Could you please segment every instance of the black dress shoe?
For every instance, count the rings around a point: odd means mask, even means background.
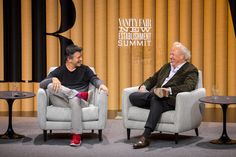
[[[139,140],[138,139],[138,143],[137,141],[133,146],[134,149],[138,149],[143,148],[149,146],[149,142],[150,143],[148,138],[147,138],[143,136],[141,136]]]

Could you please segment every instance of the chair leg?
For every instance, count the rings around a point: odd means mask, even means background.
[[[197,136],[199,136],[199,133],[198,128],[195,128],[196,137]]]
[[[50,135],[52,135],[52,130],[50,130]]]
[[[161,134],[162,134],[162,131],[158,132]]]
[[[104,140],[102,138],[102,130],[98,130],[99,134],[98,133],[99,141],[100,141]]]
[[[175,133],[175,144],[178,144],[178,133]]]
[[[127,139],[130,140],[130,135],[131,129],[129,128],[127,128]]]
[[[94,130],[91,130],[91,133],[94,133]]]
[[[45,143],[47,140],[47,130],[43,130],[43,135]]]

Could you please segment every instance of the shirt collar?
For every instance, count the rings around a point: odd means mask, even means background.
[[[186,61],[176,67],[175,69],[172,65],[171,63],[171,71],[176,72],[186,63]]]

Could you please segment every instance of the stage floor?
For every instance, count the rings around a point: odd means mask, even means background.
[[[39,129],[36,117],[13,117],[13,127],[16,133],[25,135],[25,138],[18,140],[8,140],[0,139],[0,156],[17,157],[40,157],[44,156],[57,157],[73,157],[77,156],[84,157],[90,157],[94,156],[99,157],[132,157],[145,157],[149,156],[168,157],[213,157],[221,157],[223,156],[228,157],[235,156],[236,152],[236,145],[216,145],[209,143],[210,140],[219,138],[222,131],[222,123],[214,122],[203,122],[199,129],[199,137],[196,137],[194,130],[180,134],[179,142],[176,146],[174,142],[174,136],[170,134],[160,134],[156,132],[153,134],[150,146],[146,148],[138,150],[133,150],[132,145],[138,138],[142,131],[138,130],[131,130],[131,138],[128,142],[126,138],[126,129],[124,129],[122,120],[108,120],[106,128],[103,132],[103,141],[99,143],[96,130],[93,135],[90,130],[83,134],[83,141],[81,146],[75,148],[69,146],[70,140],[70,131],[53,131],[53,134],[49,138],[47,142],[44,142],[42,133],[43,131]],[[227,123],[228,134],[232,139],[236,139],[236,123]],[[7,127],[8,123],[7,117],[0,117],[0,134],[4,133]]]

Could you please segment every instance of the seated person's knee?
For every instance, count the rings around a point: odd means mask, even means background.
[[[51,83],[49,83],[47,87],[48,90],[51,91],[53,90],[53,84]]]
[[[134,104],[135,100],[136,102],[137,95],[135,91],[134,93],[132,93],[129,95],[129,99],[132,104]]]

